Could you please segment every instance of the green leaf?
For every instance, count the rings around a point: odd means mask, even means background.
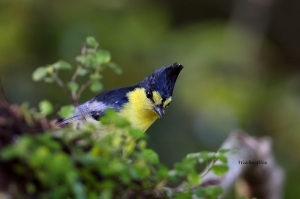
[[[126,127],[130,125],[130,122],[125,118],[118,116],[114,122],[116,126],[117,127],[122,128]]]
[[[83,66],[88,67],[89,67],[90,63],[90,59],[88,55],[80,55],[76,57],[76,61],[82,64]]]
[[[89,54],[93,54],[98,50],[91,48],[87,48],[86,50],[86,54],[89,55]]]
[[[121,73],[122,75],[122,69],[116,64],[112,62],[110,62],[109,64],[108,62],[108,67],[112,69],[113,71],[114,69],[114,72],[120,75]]]
[[[52,67],[55,69],[63,69],[68,70],[72,69],[71,63],[70,65],[68,62],[67,62],[61,60],[57,62],[53,64],[52,63]]]
[[[33,167],[38,167],[44,164],[47,159],[48,159],[50,155],[51,157],[51,153],[48,147],[44,146],[39,146],[34,152],[32,155],[31,157],[30,155],[29,164]]]
[[[198,197],[202,197],[205,196],[206,190],[206,188],[200,187],[198,187],[198,188],[194,190],[194,192]]]
[[[103,189],[105,190],[101,191],[99,198],[100,199],[105,199],[114,198],[112,197],[113,195],[112,190],[110,189]]]
[[[157,152],[156,154],[153,150],[149,149],[145,149],[144,151],[143,149],[143,153],[146,159],[152,163],[157,164],[159,162],[159,158],[157,154]]]
[[[48,74],[52,75],[55,69],[53,66],[54,65],[48,65],[46,68]]]
[[[218,196],[223,193],[223,189],[221,187],[215,186],[210,186],[205,188],[203,187],[199,187],[193,191],[198,197],[203,198],[218,198],[215,196]]]
[[[190,167],[188,168],[192,168],[197,162],[195,158],[185,157],[187,158],[184,158],[182,162],[185,166],[186,168]]]
[[[198,160],[201,164],[202,163],[211,159],[214,157],[215,157],[215,153],[206,151],[201,151],[203,152],[199,152],[198,155]]]
[[[84,192],[84,188],[81,182],[80,181],[76,181],[74,185],[73,183],[73,188],[75,196],[76,196],[76,199],[86,199],[86,196]]]
[[[94,37],[90,36],[86,38],[86,42],[90,47],[97,48],[99,44],[98,43]]]
[[[198,173],[194,172],[189,172],[187,178],[188,182],[192,185],[196,185],[200,184],[201,180],[201,178]]]
[[[218,153],[227,154],[229,154],[227,155],[231,154],[235,153],[235,150],[233,149],[222,149],[218,150]]]
[[[127,143],[124,147],[124,149],[126,152],[127,153],[131,153],[134,149],[136,145],[136,142],[133,140],[131,140],[131,141]]]
[[[168,168],[167,167],[163,165],[159,165],[158,170],[158,172],[157,172],[160,177],[164,179],[166,179],[168,175]]]
[[[63,118],[67,118],[73,116],[75,113],[75,107],[72,105],[68,105],[66,106],[62,106],[60,110],[59,115]]]
[[[105,50],[98,50],[95,55],[96,57],[96,64],[97,62],[100,66],[100,64],[104,64],[109,63],[109,62],[111,58],[110,52]]]
[[[173,194],[176,196],[173,198],[180,199],[188,199],[192,198],[192,193],[190,192],[180,192]]]
[[[221,176],[225,174],[228,170],[229,169],[227,165],[223,164],[220,164],[216,165],[212,165],[211,169],[216,175]]]
[[[110,125],[108,124],[115,123],[117,121],[120,116],[118,116],[118,115],[114,109],[110,108],[105,111],[105,115],[101,117],[100,118],[101,124],[106,125]]]
[[[117,147],[119,147],[122,143],[124,140],[124,138],[120,136],[114,136],[112,139],[112,146]]]
[[[122,128],[124,128],[130,125],[126,118],[121,117],[117,114],[115,110],[111,109],[107,109],[104,116],[100,118],[101,123],[104,125],[113,124],[117,127]]]
[[[72,65],[70,63],[60,60],[59,62],[61,69],[66,69],[67,70],[72,69]]]
[[[34,71],[32,75],[32,79],[35,81],[39,81],[46,77],[47,75],[47,71],[46,67],[40,67],[38,68]]]
[[[50,77],[45,77],[44,80],[44,82],[49,83],[53,83],[55,81],[54,78]]]
[[[147,142],[144,140],[140,140],[138,144],[138,147],[141,149],[145,149],[147,145]]]
[[[219,154],[215,157],[224,163],[227,163],[227,157],[223,155]]]
[[[83,76],[87,74],[88,72],[89,71],[83,68],[80,68],[78,71],[78,75],[81,76]]]
[[[91,74],[90,77],[91,80],[100,80],[102,77],[102,75],[97,73],[93,74]]]
[[[99,81],[95,81],[91,84],[90,88],[92,92],[98,92],[102,90],[103,86],[101,82]]]
[[[211,187],[207,187],[206,190],[206,195],[211,196],[217,196],[223,193],[223,189],[221,187],[217,186],[209,186]]]
[[[178,162],[179,163],[175,163],[174,167],[177,174],[177,175],[182,176],[186,175],[187,171],[188,172],[186,168],[186,165],[184,163]]]
[[[136,138],[140,138],[144,136],[146,134],[144,132],[138,129],[135,129],[131,128],[130,130],[129,128],[129,133],[132,137]]]
[[[44,100],[39,103],[39,108],[42,114],[46,116],[47,115],[51,114],[53,112],[53,108],[52,104],[48,101],[46,100]]]
[[[78,90],[79,86],[76,82],[68,82],[67,87],[68,85],[68,87],[72,92],[76,92]]]

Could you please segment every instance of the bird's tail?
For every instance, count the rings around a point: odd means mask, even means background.
[[[79,105],[75,110],[75,114],[72,116],[68,118],[57,118],[55,122],[56,122],[56,126],[58,126],[60,128],[64,127],[69,124],[74,123],[83,123],[81,122],[86,121],[86,118],[90,116],[89,115],[90,111],[86,105],[86,103]]]

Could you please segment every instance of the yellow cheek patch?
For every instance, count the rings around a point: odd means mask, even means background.
[[[172,97],[170,97],[166,99],[163,104],[163,106],[165,109],[167,105],[170,104],[171,100],[172,102]]]
[[[162,98],[160,94],[156,91],[154,91],[153,94],[153,98],[155,105],[160,105],[162,102]]]

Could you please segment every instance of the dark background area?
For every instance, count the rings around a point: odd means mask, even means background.
[[[108,70],[103,73],[105,90],[134,84],[141,80],[155,69],[177,62],[185,66],[179,77],[175,86],[172,105],[168,109],[165,117],[156,122],[147,132],[149,136],[149,146],[159,153],[161,161],[170,167],[188,153],[204,150],[217,150],[232,129],[240,128],[255,136],[269,136],[273,139],[276,158],[285,170],[286,174],[285,198],[299,198],[300,156],[300,75],[299,71],[300,61],[300,2],[291,0],[221,0],[189,0],[185,1],[175,0],[155,1],[145,0],[141,1],[135,0],[98,1],[94,0],[79,1],[60,1],[9,0],[0,2],[0,76],[7,98],[13,103],[21,103],[27,100],[34,108],[42,99],[48,99],[58,107],[71,103],[58,85],[32,82],[31,73],[38,67],[53,63],[61,59],[75,64],[75,56],[79,54],[84,39],[88,36],[94,36],[100,43],[101,48],[111,51],[113,61],[123,68],[123,74],[119,76]],[[96,94],[85,90],[80,101],[84,102]],[[67,73],[62,76],[68,77]]]

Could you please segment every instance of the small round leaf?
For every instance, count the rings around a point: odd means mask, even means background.
[[[67,84],[69,89],[73,92],[76,92],[77,91],[79,87],[77,83],[75,82],[70,82]]]
[[[55,69],[68,69],[66,70],[72,69],[71,63],[70,65],[68,62],[66,62],[61,60],[57,62],[53,64],[52,63],[52,67]]]
[[[98,43],[94,37],[90,36],[86,38],[86,42],[90,47],[97,48],[99,44]]]
[[[46,100],[44,100],[39,103],[39,108],[42,114],[46,116],[47,115],[51,114],[53,112],[53,108],[52,104],[48,101]]]
[[[110,62],[111,58],[110,52],[105,50],[98,50],[95,55],[96,57],[95,56],[96,60],[96,63],[100,65],[101,64],[105,64]]]
[[[38,68],[34,71],[32,75],[32,79],[35,81],[39,81],[43,79],[45,76],[46,78],[47,72],[47,71],[45,67],[40,67]]]
[[[103,77],[101,76],[103,75],[99,74],[95,73],[97,74],[92,74],[90,75],[90,79],[95,80],[99,80]]]
[[[218,164],[220,165],[213,165],[211,168],[211,169],[216,175],[221,176],[225,174],[228,170],[229,169],[227,165],[223,164]]]
[[[99,81],[95,81],[91,84],[90,88],[92,92],[98,92],[102,90],[103,86],[101,82]]]
[[[110,62],[109,64],[108,62],[108,67],[115,71],[115,73],[120,74],[118,75],[122,74],[122,69],[116,64],[112,62]]]
[[[83,66],[88,67],[89,67],[90,63],[90,59],[88,55],[80,55],[76,57],[76,61],[82,64]]]
[[[78,70],[78,75],[81,76],[83,76],[87,74],[88,72],[88,70],[81,68]]]
[[[75,111],[75,107],[72,105],[68,105],[66,106],[62,106],[60,110],[59,115],[63,118],[67,118],[72,116],[73,114],[74,116]]]

